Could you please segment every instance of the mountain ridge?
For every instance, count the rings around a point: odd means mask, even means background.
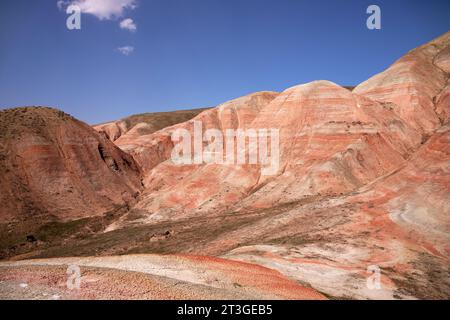
[[[133,126],[117,121],[93,129],[60,111],[43,109],[1,111],[0,160],[9,171],[3,173],[1,215],[9,224],[0,224],[2,257],[15,259],[77,256],[101,256],[137,253],[199,254],[258,264],[276,270],[293,281],[307,284],[319,292],[332,297],[367,299],[406,299],[417,298],[448,299],[450,292],[448,273],[450,265],[450,245],[448,217],[450,213],[450,103],[449,99],[450,31],[442,36],[409,52],[386,69],[350,90],[329,81],[321,80],[291,87],[281,92],[258,92],[228,101],[211,109],[190,113],[187,119],[156,130],[137,118]],[[216,163],[178,164],[170,159],[173,148],[172,134],[179,128],[193,135],[195,122],[200,122],[204,129],[216,129],[223,135],[228,130],[279,128],[279,168],[273,176],[263,176],[261,164],[220,164]],[[382,290],[368,290],[365,276],[370,265],[381,268]],[[34,208],[50,212],[52,226],[38,225],[28,213]],[[76,205],[70,214],[60,208],[71,201]],[[48,186],[57,185],[61,175],[66,184],[54,190]],[[19,229],[27,221],[35,226]],[[40,199],[40,203],[27,201],[28,197]],[[73,196],[66,192],[71,187],[76,191]],[[61,202],[45,204],[50,198]],[[28,150],[29,161],[21,150]],[[53,192],[63,192],[62,196],[55,196]],[[30,242],[23,244],[28,233]],[[25,168],[18,171],[14,164]],[[81,223],[69,224],[82,218]]]

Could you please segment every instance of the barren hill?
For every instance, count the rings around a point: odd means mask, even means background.
[[[22,221],[43,221],[54,218],[60,221],[69,221],[103,214],[108,211],[133,203],[142,188],[140,169],[132,157],[119,149],[111,142],[87,125],[60,111],[49,108],[26,107],[0,111],[0,170],[2,179],[0,197],[1,201],[0,216],[3,223]]]
[[[154,115],[113,122],[96,128],[100,133],[61,112],[51,109],[15,109],[1,112],[0,154],[2,181],[0,197],[4,205],[0,212],[6,223],[0,225],[2,257],[12,259],[99,256],[79,260],[82,265],[103,268],[113,261],[131,265],[139,259],[128,254],[176,254],[170,258],[151,257],[173,266],[177,265],[177,254],[191,254],[207,265],[211,256],[225,259],[213,260],[228,273],[235,260],[276,270],[290,281],[313,289],[311,296],[368,299],[450,298],[450,237],[450,99],[450,32],[408,53],[384,71],[350,90],[329,81],[317,81],[292,87],[280,92],[258,92],[226,102],[214,108],[194,111],[153,127]],[[270,175],[263,174],[264,165],[260,163],[176,163],[171,156],[175,146],[171,135],[179,129],[193,137],[199,122],[204,130],[212,129],[224,136],[230,131],[279,129],[279,153],[278,164]],[[368,267],[381,270],[381,287],[377,291],[367,287]],[[25,272],[22,267],[36,268],[34,261],[2,264],[14,281],[14,271]],[[44,266],[66,264],[68,260],[40,260]],[[51,223],[34,225],[38,216],[52,216]],[[196,262],[187,267],[194,274],[206,266]],[[230,292],[238,295],[245,293],[239,289]],[[274,286],[272,294],[280,294]]]
[[[97,131],[102,132],[112,141],[115,141],[132,130],[139,135],[151,134],[152,133],[169,126],[187,121],[194,117],[201,112],[208,109],[206,108],[198,108],[200,109],[179,110],[168,112],[145,113],[141,114],[132,115],[120,120],[97,125],[93,126]]]

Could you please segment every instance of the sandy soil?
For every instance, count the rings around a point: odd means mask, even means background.
[[[0,263],[0,299],[159,299],[324,299],[325,297],[314,289],[303,286],[271,269],[247,263],[209,257],[181,255],[129,255],[126,256],[48,259]],[[68,290],[67,283],[70,276],[67,271],[69,265],[80,266],[81,276],[80,289]]]

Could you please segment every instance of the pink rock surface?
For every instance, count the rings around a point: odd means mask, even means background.
[[[395,103],[394,109],[397,114],[409,124],[418,129],[425,134],[429,133],[438,128],[440,125],[439,119],[434,110],[434,98],[439,95],[445,86],[448,76],[448,69],[450,58],[449,54],[450,36],[450,32],[447,33],[431,42],[413,50],[401,58],[385,71],[373,77],[357,86],[354,90],[354,92],[378,101]]]
[[[103,214],[118,207],[133,203],[142,188],[140,170],[131,156],[122,151],[106,138],[85,124],[60,111],[49,108],[19,108],[0,111],[0,169],[2,180],[0,192],[0,216],[3,222],[18,220],[41,219],[52,217],[62,220],[73,220]]]
[[[254,299],[281,299],[326,300],[325,296],[311,288],[303,286],[289,279],[277,271],[253,264],[225,259],[212,257],[189,255],[130,255],[125,258],[119,256],[103,257],[47,259],[5,263],[0,263],[0,298],[8,298],[20,295],[20,291],[31,291],[20,289],[18,282],[24,282],[32,289],[41,285],[41,292],[57,290],[66,299]],[[80,290],[68,290],[66,286],[67,277],[66,270],[68,265],[79,265],[81,278],[80,283]],[[15,283],[15,289],[10,287]],[[41,294],[39,299],[45,299]]]
[[[387,106],[355,94],[328,81],[319,81],[291,88],[275,96],[258,108],[246,105],[239,106],[239,100],[220,106],[214,110],[204,112],[190,122],[174,126],[151,135],[139,137],[136,141],[118,145],[123,149],[130,152],[144,169],[146,190],[136,207],[155,214],[154,218],[181,216],[190,212],[219,212],[235,207],[268,207],[281,203],[286,203],[317,195],[332,195],[351,191],[394,169],[400,163],[421,143],[420,134],[407,124]],[[173,146],[169,133],[180,127],[192,131],[194,121],[202,121],[204,128],[219,127],[222,131],[228,128],[256,129],[275,128],[280,130],[280,169],[272,176],[262,176],[260,165],[222,165],[218,164],[180,165],[174,164],[169,157]]]
[[[329,81],[317,81],[289,88],[281,93],[258,93],[230,101],[215,108],[202,113],[190,121],[170,127],[149,135],[132,135],[117,142],[123,150],[131,153],[144,170],[145,191],[136,207],[147,212],[147,218],[158,219],[183,217],[187,214],[214,213],[243,208],[262,208],[318,196],[331,196],[353,191],[390,172],[406,161],[428,136],[448,118],[448,98],[446,65],[450,33],[410,52],[385,71],[361,84],[352,92]],[[169,157],[174,145],[169,134],[180,128],[188,129],[193,136],[193,121],[201,121],[204,129],[215,128],[224,133],[226,129],[266,129],[275,128],[280,130],[280,166],[278,172],[270,176],[261,175],[261,165],[221,165],[215,164],[175,165]]]
[[[450,292],[448,273],[450,265],[449,176],[450,150],[449,49],[450,36],[449,32],[439,38],[408,53],[385,71],[364,82],[351,91],[329,81],[317,81],[288,88],[281,93],[259,92],[236,99],[202,112],[192,119],[155,131],[148,123],[138,122],[124,134],[117,123],[103,125],[98,134],[83,124],[54,110],[42,109],[2,111],[0,138],[0,168],[3,179],[0,199],[4,205],[0,212],[5,221],[19,217],[32,218],[50,213],[61,219],[70,220],[103,213],[119,205],[128,205],[131,209],[102,229],[103,233],[84,241],[80,251],[101,255],[151,248],[155,250],[179,252],[177,245],[183,244],[183,250],[201,255],[178,258],[203,274],[217,269],[219,277],[257,287],[258,291],[283,293],[283,297],[294,297],[303,291],[287,282],[285,277],[309,284],[315,289],[306,293],[317,298],[315,290],[337,297],[368,299],[425,298],[448,299]],[[261,164],[219,164],[215,163],[175,164],[170,157],[175,145],[170,136],[178,129],[184,129],[192,135],[196,122],[201,122],[203,130],[216,129],[223,134],[228,129],[279,129],[279,168],[271,175],[263,175]],[[258,271],[202,255],[221,256],[266,266],[283,274],[280,285],[253,283],[251,274]],[[382,291],[370,290],[366,284],[367,266],[381,267]],[[125,256],[118,262],[134,267],[134,257]],[[23,258],[42,253],[20,251]],[[166,257],[168,265],[174,266],[180,262]],[[212,229],[198,229],[199,220]],[[66,252],[50,246],[47,252]],[[263,277],[276,275],[269,271]],[[121,149],[114,147],[108,137]],[[142,187],[142,193],[133,200]]]
[[[450,281],[446,275],[450,266],[449,234],[450,226],[450,200],[449,196],[450,178],[448,164],[450,160],[450,126],[443,126],[410,159],[396,170],[351,194],[300,204],[291,209],[287,208],[281,213],[222,236],[197,250],[209,254],[228,252],[225,257],[261,264],[278,270],[286,275],[311,284],[314,288],[334,296],[350,296],[354,298],[389,299],[396,298],[426,298],[441,299],[449,296]],[[367,268],[374,264],[383,270],[382,290],[369,290],[366,286]]]
[[[117,121],[113,122],[110,122],[105,124],[94,126],[94,129],[100,133],[104,133],[109,140],[114,141],[116,140],[124,134],[129,130],[125,122],[121,121]]]

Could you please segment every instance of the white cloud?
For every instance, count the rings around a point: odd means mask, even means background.
[[[60,11],[63,11],[70,3],[70,1],[58,0],[57,2],[57,6]]]
[[[79,6],[82,13],[91,14],[95,16],[101,20],[109,20],[115,18],[122,17],[126,9],[132,10],[137,7],[137,0],[81,0],[67,1],[59,0],[57,3],[58,8],[62,9],[70,4]]]
[[[132,18],[128,18],[123,20],[120,22],[120,28],[128,30],[132,32],[136,31],[137,29],[137,27],[135,23]]]
[[[117,52],[118,51],[122,54],[126,56],[127,56],[134,52],[134,47],[130,46],[125,46],[117,48]]]

